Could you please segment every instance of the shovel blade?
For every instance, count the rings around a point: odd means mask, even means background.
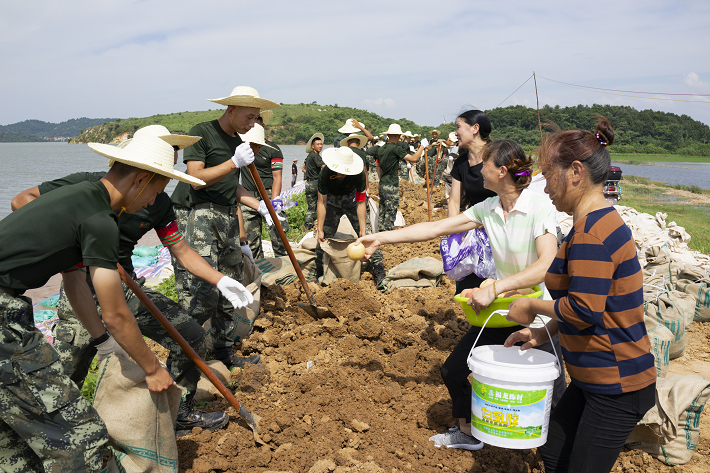
[[[298,304],[298,306],[312,317],[317,319],[324,318],[336,318],[335,314],[333,314],[331,310],[326,308],[308,304]]]

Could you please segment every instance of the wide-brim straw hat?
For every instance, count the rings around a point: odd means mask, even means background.
[[[344,126],[338,129],[338,132],[345,134],[349,134],[358,133],[362,130],[360,130],[352,125],[352,121],[355,119],[350,118],[348,119],[347,119]],[[360,122],[357,122],[363,127],[364,129],[364,124]]]
[[[306,152],[309,153],[313,151],[312,146],[311,146],[314,139],[318,138],[322,141],[324,141],[324,135],[321,133],[315,133],[308,141],[306,145]]]
[[[455,133],[456,132],[451,132],[448,137],[449,139],[449,141],[456,142],[458,142],[458,139]]]
[[[364,167],[362,158],[356,154],[348,147],[340,147],[338,148],[329,148],[322,152],[322,158],[325,165],[331,170],[338,173],[348,175],[355,175],[359,174],[363,171]]]
[[[390,135],[402,135],[403,133],[399,124],[393,123],[395,124],[391,124],[385,134]]]
[[[272,149],[277,149],[272,146],[267,144],[265,141],[265,137],[264,128],[260,124],[256,123],[253,128],[244,134],[239,134],[242,141],[257,144],[268,147]]]
[[[252,107],[262,109],[268,109],[279,108],[282,106],[272,101],[261,98],[256,89],[246,86],[236,86],[230,95],[226,97],[215,99],[209,99],[210,101],[228,106],[237,106]]]
[[[95,152],[112,160],[120,162],[130,166],[149,171],[188,183],[202,186],[207,185],[204,181],[174,169],[174,148],[160,137],[143,135],[134,137],[127,145],[121,148],[112,145],[97,143],[89,143],[88,146]]]
[[[442,133],[439,130],[435,129],[433,130],[432,131],[431,129],[430,134],[435,134],[433,133],[440,134]]]
[[[262,110],[260,113],[260,117],[261,117],[264,124],[265,125],[266,125],[270,122],[274,115],[274,112],[271,110]]]
[[[412,132],[408,130],[406,131],[401,135],[404,136],[412,138],[415,136],[411,133]]]
[[[340,146],[345,146],[345,147],[349,146],[348,143],[350,140],[358,138],[359,142],[358,147],[360,148],[364,147],[368,140],[367,139],[364,135],[354,134],[350,134],[350,135],[340,141]]]
[[[162,139],[172,146],[176,146],[180,149],[183,149],[199,141],[202,137],[198,136],[182,135],[171,134],[167,128],[161,125],[149,125],[137,130],[134,134],[133,138],[143,136],[154,136]],[[132,140],[132,138],[118,144],[118,148],[125,148]],[[115,160],[109,160],[109,167],[113,166]]]
[[[379,146],[380,147],[384,145],[385,143],[386,142],[381,140],[379,141],[375,144],[375,146]]]

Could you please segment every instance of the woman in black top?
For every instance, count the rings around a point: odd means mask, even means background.
[[[451,173],[452,182],[451,187],[451,192],[448,203],[448,216],[452,217],[483,200],[496,194],[484,188],[481,170],[483,166],[482,155],[483,147],[491,141],[489,137],[492,129],[491,123],[486,114],[479,110],[470,110],[460,114],[456,120],[456,132],[459,142],[459,156],[454,163]],[[456,294],[460,293],[465,289],[479,287],[483,279],[473,273],[456,283]]]

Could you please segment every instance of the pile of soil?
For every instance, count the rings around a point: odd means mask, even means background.
[[[459,472],[524,473],[545,471],[536,450],[509,450],[488,446],[476,452],[434,447],[428,438],[453,426],[450,398],[439,373],[443,362],[469,326],[458,303],[453,300],[455,283],[445,277],[439,287],[416,290],[395,290],[384,295],[376,290],[368,273],[357,284],[340,278],[328,287],[313,286],[317,304],[331,308],[336,318],[313,319],[296,306],[307,301],[299,283],[266,289],[262,293],[262,314],[256,321],[253,334],[238,347],[239,354],[261,353],[263,363],[231,373],[236,396],[249,412],[259,417],[260,435],[266,445],[258,445],[246,423],[223,398],[207,404],[206,411],[225,410],[231,415],[228,427],[213,433],[199,429],[178,440],[180,471],[193,473],[224,472],[252,472],[369,473],[454,471]],[[623,452],[612,471],[635,473],[710,471],[709,417],[703,412],[699,448],[689,464],[672,468],[639,451]],[[710,324],[694,323],[688,333],[687,355],[671,362],[671,367],[684,366],[691,372],[708,368]],[[419,185],[404,183],[399,188],[405,204],[400,207],[408,225],[427,219],[425,192]],[[438,256],[438,241],[383,247],[386,269],[416,256]],[[704,365],[683,366],[689,356],[703,360]],[[434,200],[442,208],[443,187],[434,190]],[[435,219],[446,217],[445,208],[432,214]]]

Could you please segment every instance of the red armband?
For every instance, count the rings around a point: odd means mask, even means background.
[[[65,271],[61,271],[62,274],[74,272],[78,270],[85,272],[87,272],[85,270],[86,266],[81,262]]]
[[[282,170],[283,166],[283,158],[275,158],[271,160],[271,169],[274,170]]]
[[[160,229],[156,229],[156,232],[162,243],[164,247],[169,247],[180,241],[184,239],[182,233],[178,230],[177,223],[174,221],[166,226]]]
[[[355,201],[359,203],[360,202],[365,202],[367,197],[367,193],[365,192],[356,192]]]

